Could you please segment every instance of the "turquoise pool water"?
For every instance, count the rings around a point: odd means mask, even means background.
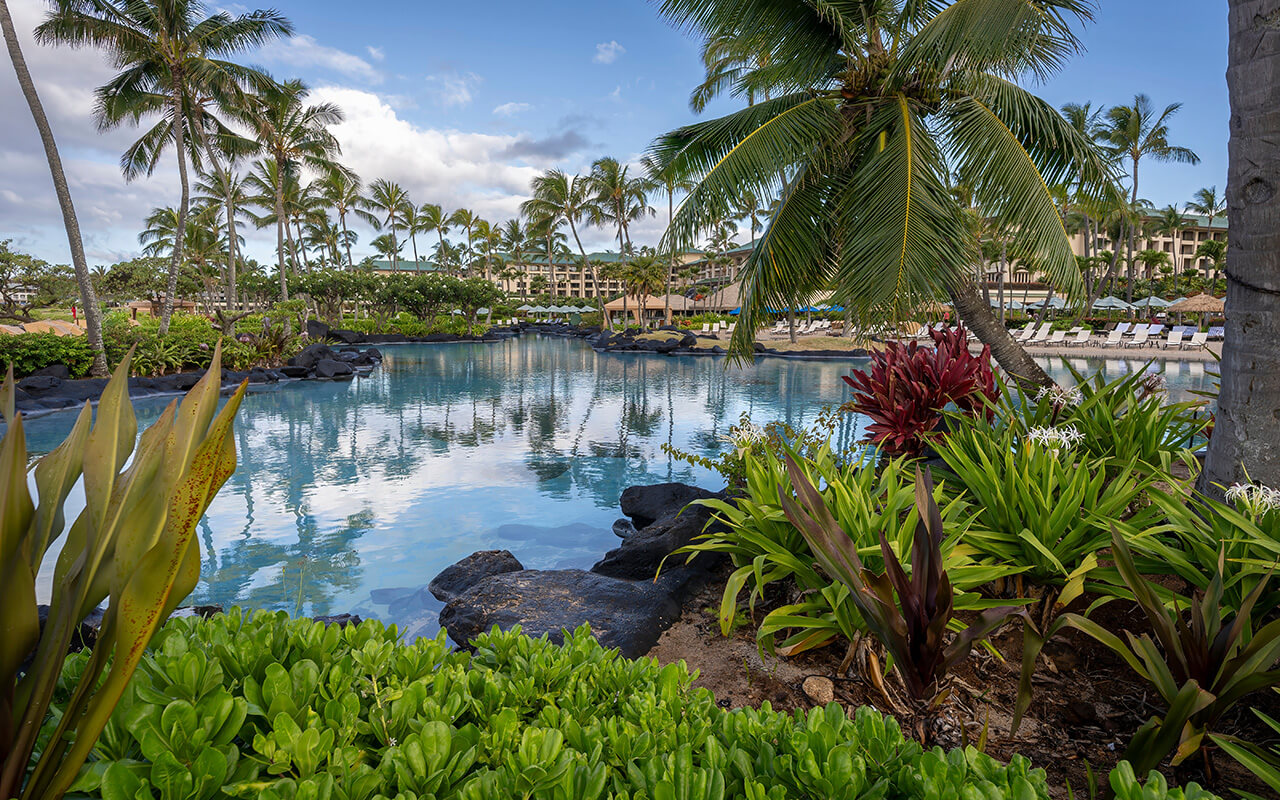
[[[794,427],[809,425],[824,407],[849,399],[841,376],[866,361],[818,362],[765,359],[750,367],[726,367],[723,358],[594,353],[580,341],[529,336],[496,344],[413,345],[385,347],[386,361],[371,376],[344,383],[298,382],[258,391],[246,398],[237,425],[239,467],[199,525],[204,570],[192,602],[249,605],[311,615],[350,612],[407,625],[412,633],[434,633],[439,604],[422,589],[442,568],[477,549],[508,548],[529,568],[588,567],[619,542],[611,531],[621,490],[632,484],[680,481],[718,488],[716,475],[674,460],[661,450],[663,444],[710,456],[728,446],[721,438],[745,410],[759,424],[781,419]],[[29,449],[46,452],[65,436],[75,415],[62,412],[29,421]],[[1172,397],[1209,384],[1204,364],[1174,363],[1166,367]],[[1076,368],[1102,369],[1109,375],[1143,367],[1142,361],[1079,361]],[[166,400],[138,400],[140,426],[160,414]],[[836,434],[848,443],[858,435],[858,421],[848,417]],[[1066,370],[1046,362],[1061,377]]]

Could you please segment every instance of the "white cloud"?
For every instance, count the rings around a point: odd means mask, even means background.
[[[618,85],[613,91],[609,93],[608,98],[613,101],[620,101],[621,99],[622,86]]]
[[[512,116],[529,110],[533,107],[530,104],[522,102],[509,102],[498,106],[493,109],[493,114],[501,116]]]
[[[385,53],[383,48],[371,46],[367,46],[366,50],[371,58],[376,61],[381,62],[385,60]]]
[[[474,73],[449,72],[426,77],[429,90],[439,104],[447,108],[456,106],[460,107],[469,105],[473,99],[472,91],[479,86],[483,79]]]
[[[299,68],[319,68],[372,84],[382,83],[383,75],[363,58],[339,49],[320,44],[314,37],[303,34],[264,47],[261,53],[264,60]]]
[[[625,53],[626,49],[615,40],[605,43],[600,43],[596,45],[596,52],[593,61],[600,64],[611,64],[615,62],[619,56]]]

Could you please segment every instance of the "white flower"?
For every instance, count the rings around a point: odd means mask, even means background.
[[[765,439],[765,430],[761,427],[747,422],[738,426],[731,427],[729,435],[720,438],[725,441],[734,445],[739,449],[746,449]]]
[[[1029,430],[1026,438],[1033,443],[1050,449],[1056,453],[1059,449],[1072,447],[1084,439],[1084,435],[1074,426],[1067,425],[1060,427],[1036,427]]]
[[[1261,515],[1273,510],[1280,509],[1280,490],[1258,484],[1235,484],[1226,490],[1225,496],[1228,501],[1244,507],[1255,514]]]
[[[1055,386],[1042,387],[1036,395],[1036,400],[1041,401],[1048,397],[1056,406],[1078,406],[1084,399],[1081,391],[1077,386],[1067,387]]]

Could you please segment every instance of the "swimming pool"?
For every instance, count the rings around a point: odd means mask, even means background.
[[[422,589],[442,568],[479,549],[509,549],[529,568],[588,567],[619,542],[611,531],[622,490],[629,485],[679,480],[719,489],[718,476],[675,460],[662,451],[662,445],[714,456],[728,446],[721,438],[745,410],[758,425],[779,419],[796,428],[811,424],[824,407],[845,402],[850,394],[840,377],[866,360],[815,362],[764,358],[751,367],[727,367],[721,358],[596,353],[579,340],[527,336],[494,344],[411,345],[386,347],[383,367],[351,382],[296,382],[253,392],[244,402],[236,427],[239,466],[199,524],[203,574],[190,602],[245,605],[313,615],[349,612],[404,624],[412,634],[433,634],[440,604]],[[28,421],[27,436],[32,453],[50,450],[67,434],[75,414],[58,413]],[[1210,385],[1206,365],[1174,362],[1165,367],[1172,398]],[[1077,361],[1076,367],[1114,375],[1144,366],[1141,360]],[[140,428],[156,419],[166,400],[137,400]],[[858,436],[858,421],[847,417],[836,435],[848,443]],[[1068,377],[1059,360],[1040,359],[1062,380]]]

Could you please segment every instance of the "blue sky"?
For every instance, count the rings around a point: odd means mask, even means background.
[[[581,172],[600,154],[635,159],[656,135],[695,118],[687,106],[688,93],[701,77],[698,43],[666,24],[647,0],[443,3],[388,0],[358,4],[333,0],[277,0],[276,6],[293,20],[300,36],[251,57],[281,77],[301,77],[314,87],[316,97],[341,104],[349,118],[338,130],[346,161],[367,180],[385,176],[404,183],[416,201],[468,207],[497,222],[514,212],[532,175],[552,165]],[[1088,50],[1038,90],[1050,102],[1089,101],[1104,105],[1130,101],[1136,92],[1147,92],[1159,106],[1180,100],[1185,106],[1173,121],[1174,142],[1193,148],[1203,158],[1200,166],[1143,164],[1141,194],[1158,205],[1186,201],[1199,186],[1226,186],[1226,7],[1192,0],[1103,0],[1095,22],[1082,32]],[[111,73],[95,53],[37,48],[28,38],[26,51],[64,151],[92,263],[108,263],[136,252],[136,231],[151,206],[176,203],[176,181],[168,164],[149,179],[125,185],[114,162],[135,133],[127,129],[99,135],[89,119],[90,92]],[[7,65],[0,78],[0,235],[51,260],[66,260],[66,250],[39,145]],[[10,0],[18,28],[30,28],[39,17],[42,0]],[[269,259],[272,236],[250,232],[249,253]],[[641,243],[659,235],[659,219],[637,231]],[[589,233],[589,245],[608,246],[604,231]],[[732,109],[732,101],[720,101],[708,113]],[[250,5],[224,4],[237,12]]]

